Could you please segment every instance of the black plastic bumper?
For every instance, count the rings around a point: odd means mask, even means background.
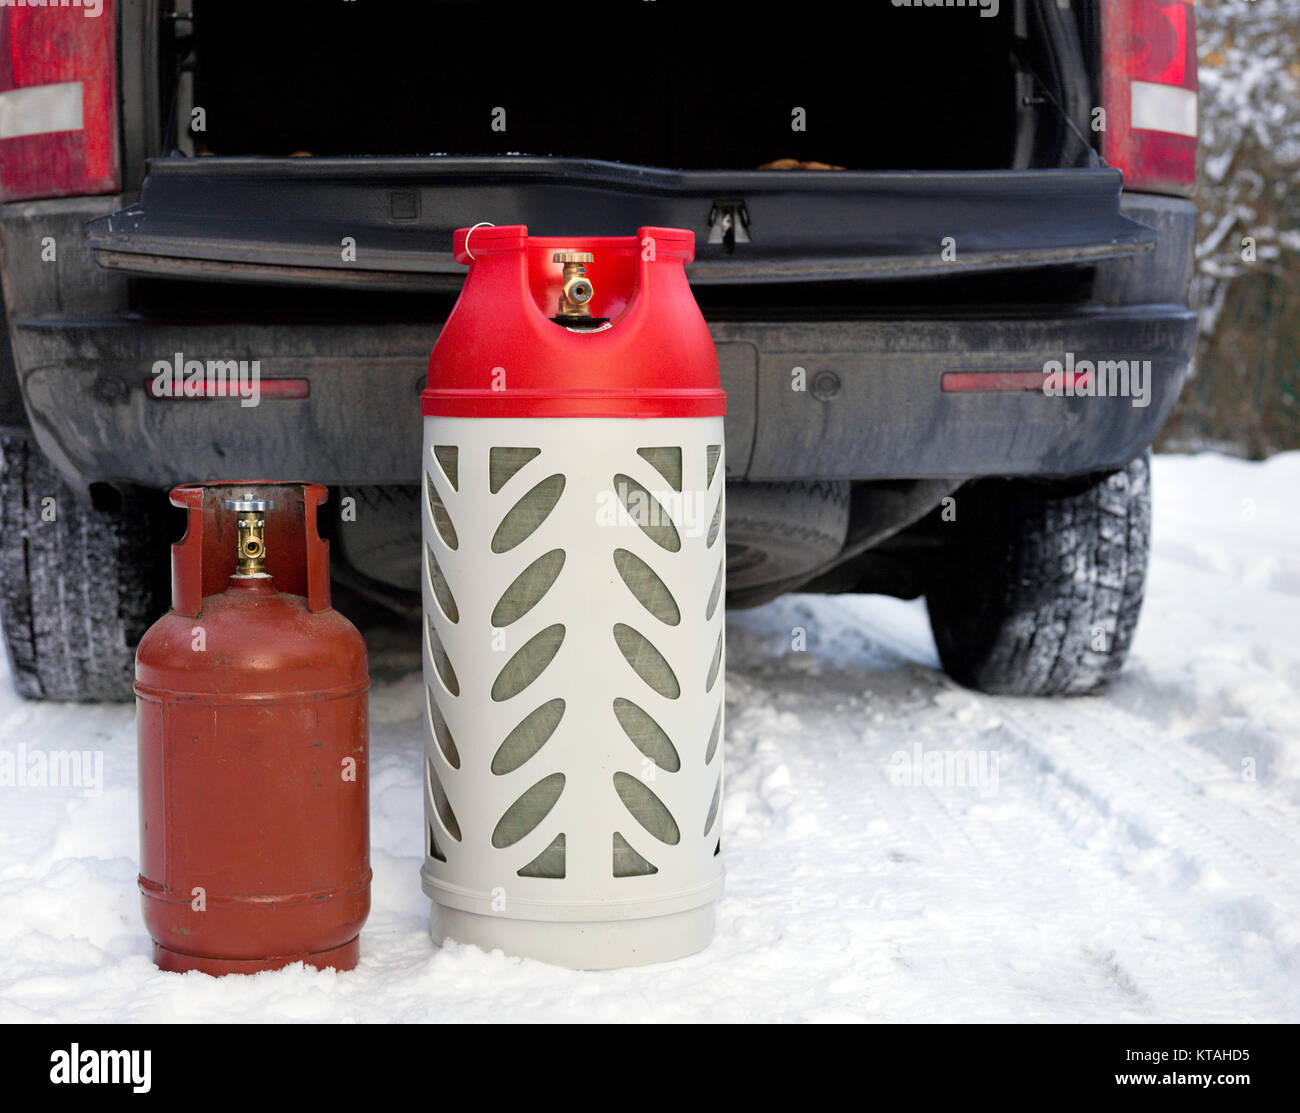
[[[713,322],[728,400],[727,467],[733,479],[869,478],[1077,473],[1122,464],[1151,442],[1173,406],[1190,361],[1195,321],[1189,311],[1169,308],[1088,312],[1045,319],[791,322]],[[175,322],[51,319],[16,324],[19,350],[43,353],[22,375],[22,387],[38,438],[57,466],[70,476],[159,486],[225,474],[306,477],[325,483],[417,483],[421,432],[418,397],[434,335],[426,326],[238,326]],[[945,372],[1034,372],[1069,353],[1076,359],[1151,360],[1147,405],[1128,397],[1048,397],[1031,390],[991,393],[944,392]],[[253,408],[233,399],[158,400],[145,390],[152,364],[177,352],[188,358],[259,359],[262,380],[306,378],[308,398],[264,398]]]

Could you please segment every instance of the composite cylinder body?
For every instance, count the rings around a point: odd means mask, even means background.
[[[425,768],[426,860],[421,879],[434,904],[434,935],[575,967],[603,968],[663,961],[707,946],[723,875],[720,847],[722,777],[724,536],[723,396],[712,341],[684,276],[694,246],[690,232],[643,227],[634,238],[534,238],[518,226],[456,233],[456,257],[471,264],[470,276],[433,352],[423,404],[425,676],[429,725]],[[589,322],[552,318],[565,283],[590,282]],[[586,256],[585,270],[576,279],[567,260]]]
[[[330,607],[327,545],[316,533],[316,510],[326,491],[310,484],[259,483],[186,485],[173,491],[171,501],[189,511],[188,533],[173,549],[173,609],[148,631],[137,650],[136,683],[140,771],[141,850],[140,887],[155,960],[162,969],[220,974],[274,969],[298,961],[321,968],[351,969],[359,957],[359,932],[369,910],[367,711],[368,673],[364,642],[355,627]],[[237,574],[238,522],[226,502],[251,496],[275,506],[265,514],[265,573]]]

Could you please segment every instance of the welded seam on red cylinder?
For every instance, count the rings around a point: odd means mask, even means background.
[[[296,904],[315,903],[341,897],[351,897],[365,892],[370,886],[373,876],[372,871],[367,870],[364,882],[358,882],[354,887],[318,890],[302,893],[272,895],[254,894],[243,895],[217,894],[207,894],[204,901],[208,906],[234,904],[242,905],[257,904],[291,905]],[[179,890],[170,890],[140,875],[138,879],[139,887],[145,896],[162,903],[192,905],[193,893]]]
[[[209,705],[237,704],[269,700],[277,702],[319,702],[342,699],[368,692],[370,685],[368,681],[365,685],[327,689],[305,689],[295,692],[213,693],[185,692],[174,689],[161,689],[146,686],[137,681],[135,685],[136,695],[156,703],[170,705],[194,703]]]

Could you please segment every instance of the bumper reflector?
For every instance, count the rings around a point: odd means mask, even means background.
[[[1042,391],[1049,373],[1042,371],[1019,371],[1015,372],[946,372],[941,377],[941,392],[997,393]],[[1086,388],[1089,373],[1066,371],[1061,374],[1061,386],[1067,391],[1073,388]]]

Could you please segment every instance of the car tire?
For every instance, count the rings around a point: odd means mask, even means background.
[[[14,686],[22,697],[36,700],[117,701],[132,698],[135,647],[151,623],[166,609],[167,550],[161,501],[135,494],[120,498],[120,504],[102,510],[78,500],[33,443],[21,436],[0,435],[0,615]]]
[[[930,622],[944,670],[962,685],[988,693],[1033,696],[1075,695],[1096,692],[1118,674],[1128,653],[1141,608],[1147,567],[1150,527],[1150,453],[1111,474],[1077,481],[992,480],[979,482],[963,490],[955,500],[960,541],[944,553],[940,568],[926,591]]]
[[[789,482],[728,484],[726,494],[727,586],[729,593],[777,582],[808,572],[834,558],[843,548],[849,520],[850,483],[844,481]]]

